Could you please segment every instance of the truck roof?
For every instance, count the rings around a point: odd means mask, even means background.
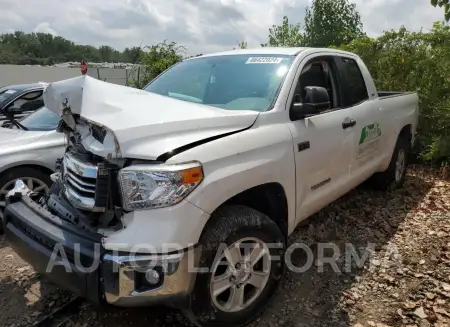
[[[255,54],[262,55],[298,55],[300,52],[308,50],[317,50],[329,52],[334,52],[343,53],[354,56],[355,54],[348,52],[335,49],[324,48],[302,47],[259,47],[261,48],[243,49],[238,49],[201,55],[194,57],[188,59],[193,59],[197,58],[218,56],[231,55],[240,55],[238,54],[247,55],[251,55]]]
[[[259,47],[261,48],[245,49],[238,49],[220,52],[203,55],[201,57],[212,56],[230,55],[243,54],[265,54],[272,55],[270,54],[281,55],[295,55],[302,51],[308,48],[296,47]]]

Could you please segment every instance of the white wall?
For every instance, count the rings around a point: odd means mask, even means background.
[[[43,82],[52,82],[79,76],[81,75],[80,68],[74,68],[48,67],[18,65],[0,65],[0,86],[31,83],[42,81]],[[117,84],[125,85],[127,78],[127,73],[130,77],[130,72],[124,69],[112,68],[101,68],[97,69],[92,67],[88,69],[88,75],[109,82]],[[130,78],[135,78],[134,76]]]

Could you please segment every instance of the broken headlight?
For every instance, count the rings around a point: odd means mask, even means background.
[[[141,165],[131,166],[120,170],[118,177],[121,188],[124,209],[129,211],[143,209],[159,208],[173,205],[179,202],[195,189],[198,184],[203,180],[203,171],[200,163],[195,162],[176,165]]]

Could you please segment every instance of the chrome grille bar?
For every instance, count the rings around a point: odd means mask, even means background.
[[[67,180],[73,188],[77,189],[77,190],[82,192],[95,194],[95,189],[89,189],[84,187],[80,185],[69,175]]]
[[[92,183],[90,183],[86,182],[77,177],[73,172],[69,171],[68,170],[67,175],[68,179],[76,185],[74,186],[80,188],[80,190],[87,192],[95,193],[95,186],[96,188],[95,181]]]
[[[81,159],[70,153],[66,153],[63,160],[63,173],[65,194],[67,198],[75,207],[86,210],[92,210],[95,205],[95,194],[97,174],[97,168],[94,164],[83,162]]]

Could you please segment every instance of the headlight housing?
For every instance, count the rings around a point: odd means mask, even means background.
[[[124,209],[128,211],[166,207],[174,205],[182,200],[197,187],[203,179],[203,171],[200,163],[196,162],[191,162],[182,164],[174,165],[157,164],[153,165],[137,165],[128,167],[120,170],[118,177],[121,188]]]

